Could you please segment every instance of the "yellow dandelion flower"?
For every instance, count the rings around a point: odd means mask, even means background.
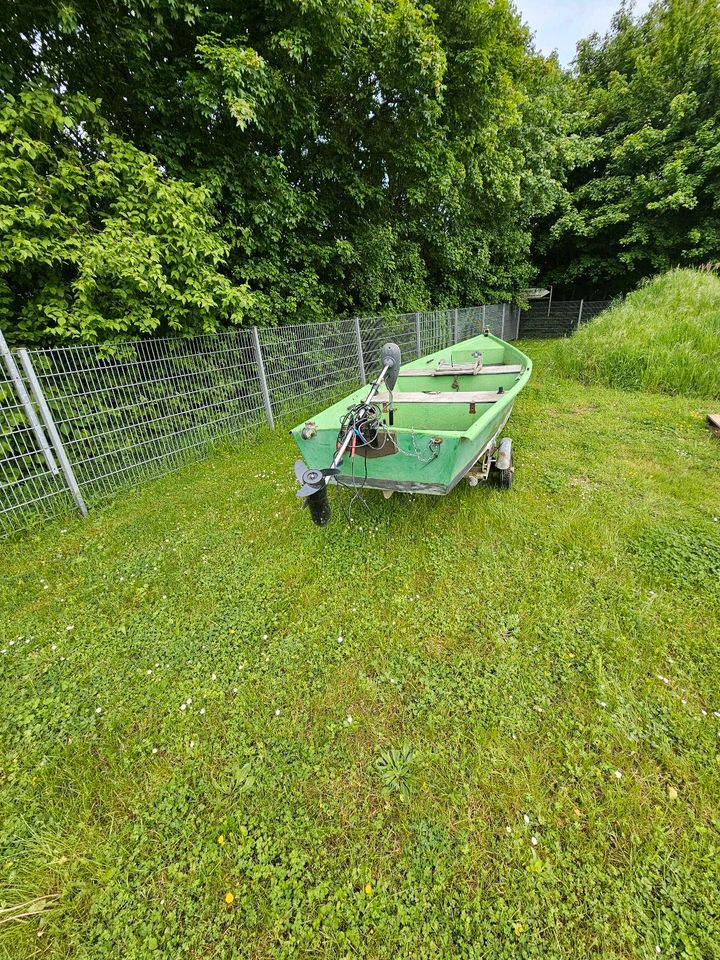
[[[365,886],[364,890],[367,896],[368,896],[372,895],[373,891],[373,887],[371,883],[369,881]]]
[[[225,841],[225,838],[223,834],[220,834],[217,838],[217,842],[219,845],[223,845]]]
[[[233,903],[235,898],[233,893],[231,891],[227,891],[225,895],[224,900],[225,904],[230,905]]]

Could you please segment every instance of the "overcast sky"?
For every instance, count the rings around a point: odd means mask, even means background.
[[[514,0],[523,19],[534,33],[537,48],[547,55],[557,49],[562,66],[568,66],[574,57],[576,42],[594,32],[605,33],[616,10],[620,4],[620,0]],[[650,5],[650,0],[636,0],[635,13],[643,13]]]

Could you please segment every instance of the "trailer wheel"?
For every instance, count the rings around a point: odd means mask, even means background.
[[[510,468],[505,470],[494,470],[496,482],[500,489],[509,490],[512,486],[514,469]]]
[[[496,456],[493,465],[493,478],[498,486],[502,489],[508,490],[512,487],[514,469],[513,460],[512,442],[510,438],[506,438],[501,441],[498,447]]]

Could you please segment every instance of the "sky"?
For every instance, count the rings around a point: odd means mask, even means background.
[[[514,0],[522,18],[534,33],[536,46],[542,53],[549,54],[557,49],[562,66],[569,66],[574,56],[576,42],[594,32],[605,33],[609,27],[613,15],[620,4],[620,0]],[[637,0],[634,13],[643,13],[650,5],[650,0]]]

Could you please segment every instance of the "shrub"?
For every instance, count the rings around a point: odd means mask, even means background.
[[[206,189],[167,176],[156,159],[111,133],[97,112],[98,104],[81,95],[63,98],[43,87],[28,87],[17,97],[6,95],[0,102],[0,325],[12,340],[23,343],[98,342],[146,334],[211,332],[224,323],[239,321],[252,298],[245,287],[233,285],[220,271],[227,250],[219,236]]]

